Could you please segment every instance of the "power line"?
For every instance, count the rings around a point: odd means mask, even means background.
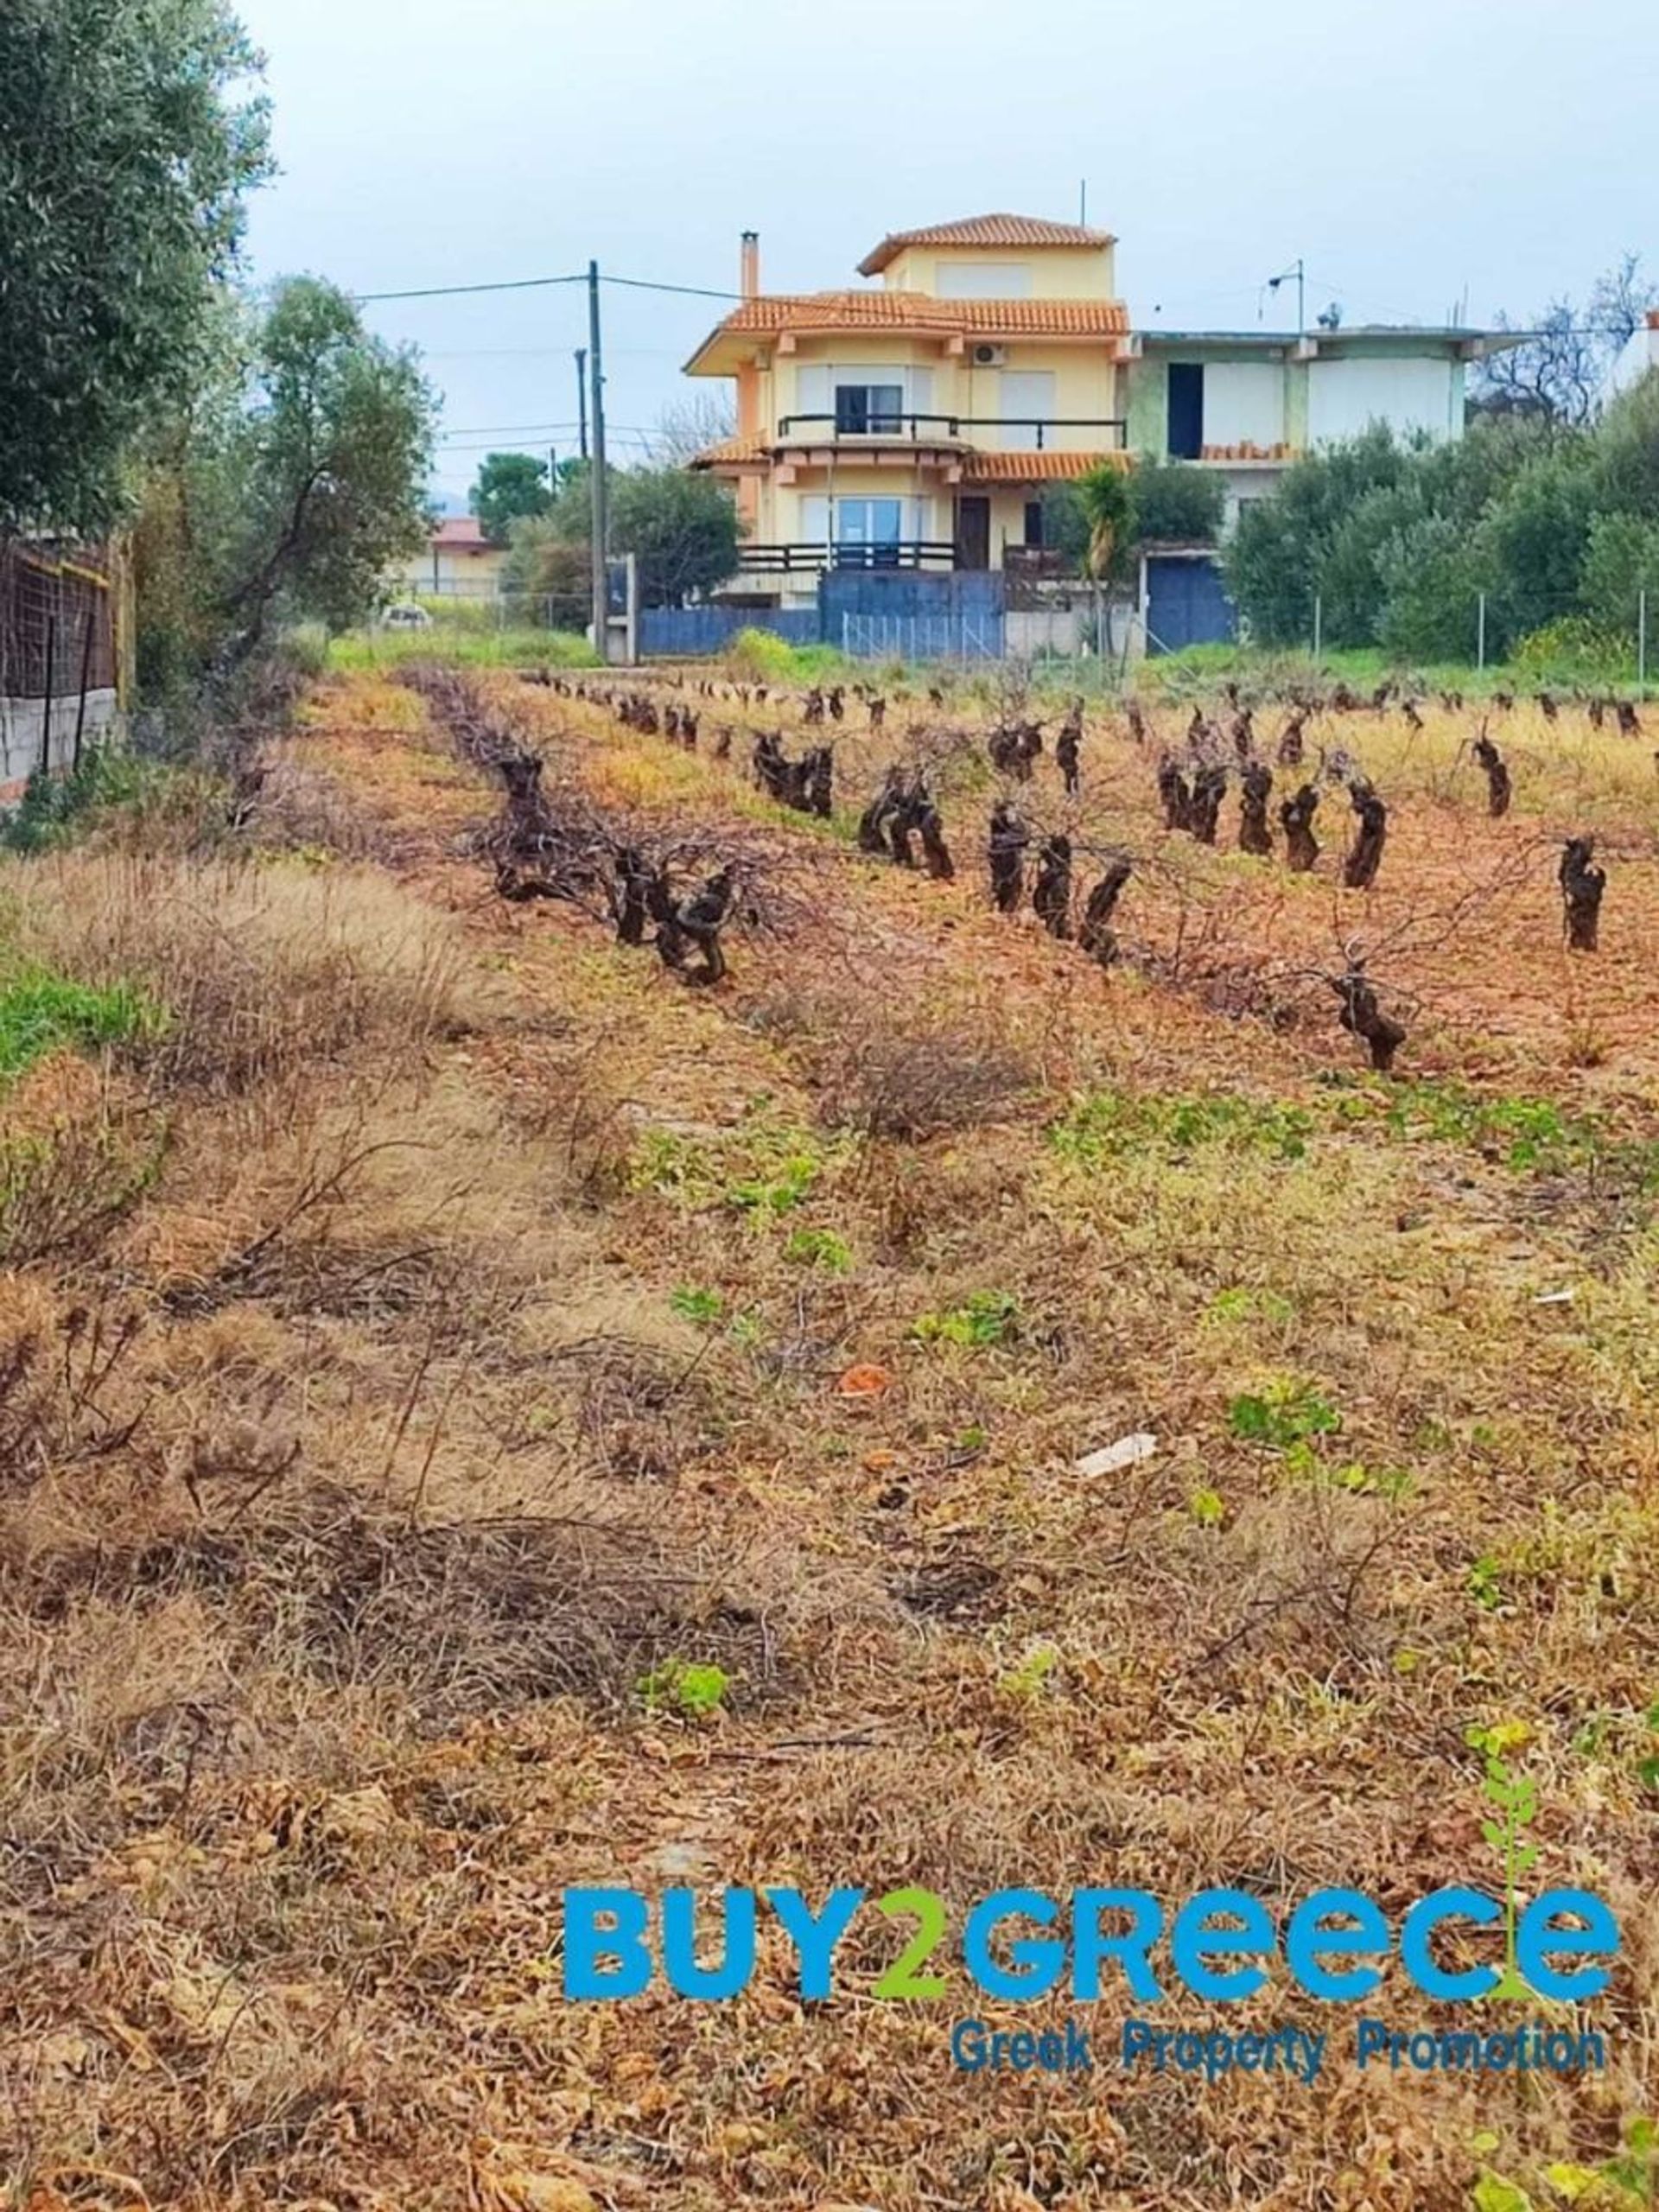
[[[601,283],[685,296],[730,301],[741,300],[744,296],[737,292],[610,275],[601,275]]]
[[[355,296],[360,304],[387,302],[527,290],[585,282],[580,274],[529,279],[479,283],[384,292]]]
[[[384,303],[522,291],[588,282],[586,275],[572,274],[519,280],[504,280],[387,291],[354,296],[360,304]],[[602,283],[665,293],[728,301],[740,300],[743,296],[734,291],[604,274],[600,280]]]

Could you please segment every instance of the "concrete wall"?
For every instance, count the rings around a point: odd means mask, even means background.
[[[20,795],[29,778],[43,766],[44,701],[0,699],[0,799],[12,800]],[[52,706],[49,766],[54,772],[66,770],[72,765],[79,702],[77,695],[54,701]],[[119,725],[117,693],[112,689],[87,694],[83,745],[106,739]]]
[[[1374,419],[1386,422],[1402,435],[1421,429],[1440,439],[1460,435],[1464,420],[1464,365],[1447,351],[1418,353],[1366,350],[1362,340],[1339,353],[1325,353],[1310,362],[1252,353],[1229,357],[1223,346],[1183,345],[1174,340],[1135,360],[1127,373],[1129,450],[1162,458],[1167,448],[1167,367],[1172,361],[1201,362],[1205,370],[1204,442],[1208,448],[1253,444],[1268,450],[1281,443],[1300,453],[1319,443],[1359,435]]]
[[[1308,441],[1311,446],[1358,435],[1374,421],[1385,422],[1401,435],[1422,430],[1437,438],[1456,437],[1462,427],[1463,365],[1449,359],[1427,356],[1358,356],[1316,359],[1308,368]]]
[[[1160,460],[1166,454],[1167,443],[1167,402],[1166,361],[1161,354],[1137,359],[1126,372],[1128,449],[1135,455],[1149,454]]]
[[[1286,383],[1284,365],[1279,362],[1217,360],[1205,365],[1203,438],[1206,445],[1219,446],[1250,443],[1270,450],[1286,440]]]
[[[1008,658],[1030,659],[1050,654],[1071,658],[1103,653],[1106,658],[1118,658],[1132,647],[1139,632],[1135,608],[1123,601],[1105,604],[1097,614],[1095,607],[1080,601],[1073,605],[1009,610],[1004,617],[1005,652]]]

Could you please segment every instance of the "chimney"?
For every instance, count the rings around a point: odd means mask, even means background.
[[[760,290],[759,233],[753,231],[746,231],[741,233],[741,295],[746,300],[758,297]]]

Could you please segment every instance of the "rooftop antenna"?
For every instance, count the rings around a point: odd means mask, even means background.
[[[1086,227],[1087,220],[1087,180],[1079,180],[1079,227]]]
[[[1296,262],[1277,275],[1267,280],[1266,289],[1276,294],[1281,285],[1294,276],[1298,289],[1298,337],[1306,335],[1305,293],[1305,267],[1303,259],[1300,256]]]

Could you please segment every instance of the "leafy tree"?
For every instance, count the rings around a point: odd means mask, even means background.
[[[1478,597],[1486,580],[1479,553],[1461,521],[1446,513],[1422,515],[1397,531],[1377,549],[1379,599],[1374,623],[1376,639],[1395,660],[1421,663],[1473,661],[1478,646]]]
[[[1127,472],[1109,463],[1103,463],[1077,480],[1076,493],[1078,511],[1088,534],[1084,563],[1087,574],[1097,582],[1108,582],[1124,574],[1135,537],[1135,501]]]
[[[677,467],[636,469],[618,473],[611,493],[611,515],[613,550],[634,554],[639,563],[640,599],[645,606],[678,606],[712,589],[736,572],[739,531],[735,509],[727,489],[713,478]]]
[[[553,502],[549,486],[550,463],[523,453],[493,453],[484,458],[472,492],[472,508],[491,543],[504,546],[509,542],[510,525],[519,518],[544,517]]]
[[[1611,509],[1641,513],[1659,521],[1659,376],[1649,375],[1618,398],[1604,415],[1594,435],[1598,504]]]
[[[1659,629],[1659,520],[1630,513],[1601,513],[1591,522],[1580,583],[1580,595],[1584,613],[1604,629],[1633,636],[1640,612],[1640,594],[1646,592],[1650,626]]]
[[[1149,455],[1140,458],[1128,474],[1110,467],[1102,495],[1118,518],[1114,524],[1116,547],[1109,575],[1116,581],[1126,575],[1130,556],[1143,544],[1152,542],[1214,543],[1220,535],[1225,505],[1225,486],[1217,474],[1182,462],[1163,462]],[[1089,572],[1092,532],[1084,480],[1049,487],[1043,499],[1043,542],[1072,572]]]
[[[1138,544],[1152,542],[1215,543],[1220,536],[1225,508],[1225,486],[1218,474],[1189,463],[1160,461],[1149,455],[1138,459],[1129,480],[1134,517],[1134,541]]]
[[[1289,470],[1274,493],[1246,509],[1227,553],[1230,586],[1259,642],[1293,645],[1307,640],[1317,594],[1325,640],[1338,645],[1382,644],[1395,658],[1424,660],[1472,658],[1484,594],[1488,652],[1499,655],[1548,626],[1568,622],[1605,635],[1632,628],[1638,591],[1650,589],[1659,534],[1659,380],[1648,380],[1621,397],[1594,426],[1573,429],[1542,413],[1511,412],[1475,417],[1464,441],[1399,446],[1382,429],[1313,455]]]
[[[91,534],[106,526],[122,506],[122,465],[140,435],[168,409],[181,405],[207,368],[214,339],[216,293],[235,265],[245,193],[269,173],[265,105],[239,92],[258,59],[221,0],[8,0],[0,47],[0,530],[39,527]]]
[[[1586,448],[1574,444],[1528,465],[1494,505],[1478,533],[1491,578],[1488,619],[1488,649],[1503,651],[1517,639],[1577,608],[1580,582],[1593,517],[1595,486]]]
[[[1241,512],[1224,559],[1230,589],[1258,644],[1280,646],[1305,643],[1311,635],[1315,597],[1322,597],[1331,546],[1351,512],[1370,494],[1398,486],[1411,458],[1384,426],[1376,425],[1353,440],[1293,464],[1271,495],[1248,502]],[[1354,586],[1351,574],[1345,579],[1351,605]]]
[[[503,569],[502,589],[524,619],[544,623],[549,628],[580,631],[591,620],[592,589],[588,531],[575,537],[563,534],[557,516],[521,518],[510,527],[510,550]]]
[[[379,600],[388,565],[421,545],[429,526],[422,493],[432,453],[434,398],[411,354],[368,334],[347,296],[316,278],[294,278],[278,287],[266,311],[250,319],[239,354],[215,391],[175,432],[152,479],[138,541],[141,620],[172,620],[174,663],[224,679],[257,656],[283,620],[311,619],[340,629],[365,618]]]

